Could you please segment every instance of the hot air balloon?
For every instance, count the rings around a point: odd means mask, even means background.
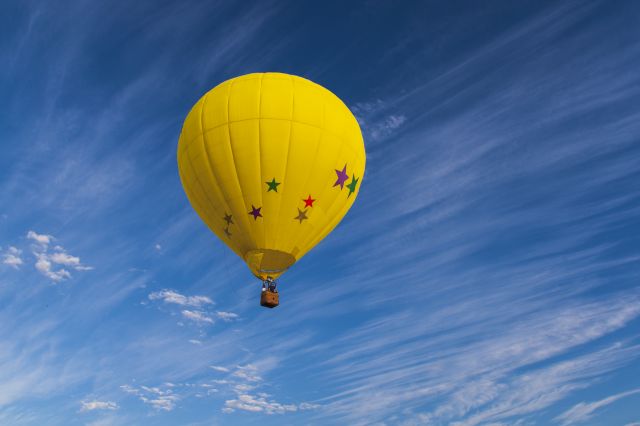
[[[185,120],[179,140],[177,156],[180,179],[191,205],[212,232],[246,262],[253,274],[263,281],[261,304],[268,307],[277,306],[279,301],[275,280],[333,230],[350,208],[358,195],[365,169],[366,156],[362,135],[357,121],[346,105],[330,91],[304,78],[281,73],[256,73],[240,76],[223,82],[204,95],[192,108]]]

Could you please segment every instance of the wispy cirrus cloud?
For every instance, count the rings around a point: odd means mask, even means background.
[[[432,314],[420,320],[410,314],[389,317],[360,328],[358,332],[344,336],[336,350],[340,355],[328,361],[323,371],[346,383],[343,391],[324,402],[333,415],[355,421],[365,416],[379,418],[392,413],[398,405],[420,407],[431,401],[436,407],[433,411],[421,413],[434,421],[468,425],[516,418],[548,407],[575,391],[589,386],[595,378],[639,356],[639,347],[619,344],[585,355],[578,355],[571,361],[553,361],[557,356],[621,328],[640,315],[635,299],[627,301],[622,298],[599,303],[547,311],[543,316],[536,314],[523,315],[518,321],[520,305],[510,315],[502,308],[503,320],[512,317],[514,322],[512,326],[500,325],[500,334],[492,335],[488,318],[476,317],[477,324],[446,323],[445,318],[450,317],[450,312],[442,311],[442,316]],[[422,322],[423,326],[407,328],[404,324]],[[545,361],[551,364],[547,367],[533,367]],[[386,389],[383,399],[379,394],[380,389]],[[523,369],[526,373],[515,374]]]
[[[229,368],[228,368],[221,366],[211,366],[209,367],[216,371],[226,373],[230,372]]]
[[[357,103],[350,108],[358,120],[366,140],[370,140],[376,142],[380,141],[391,136],[406,122],[407,118],[404,114],[399,113],[380,99],[370,102],[365,102]]]
[[[607,397],[600,400],[588,403],[584,402],[580,402],[565,412],[555,418],[555,420],[559,422],[564,426],[588,421],[594,416],[596,411],[602,408],[614,403],[619,400],[640,393],[640,388],[622,392]]]
[[[344,228],[351,230],[318,249],[329,257],[344,248],[344,267],[351,274],[321,286],[330,288],[325,298],[312,291],[299,294],[297,316],[310,320],[362,310],[371,318],[334,339],[300,351],[324,359],[323,379],[303,370],[324,383],[336,383],[336,392],[321,402],[325,407],[318,420],[350,423],[401,422],[467,425],[524,422],[554,408],[572,394],[590,389],[601,377],[634,362],[640,355],[632,339],[607,345],[640,317],[636,279],[637,250],[616,250],[637,244],[635,237],[607,238],[608,232],[636,222],[638,193],[613,194],[614,181],[630,189],[637,176],[638,149],[632,148],[638,129],[635,109],[628,106],[637,90],[637,77],[626,73],[628,62],[638,63],[637,54],[609,51],[601,40],[607,30],[603,26],[579,40],[557,36],[590,12],[587,7],[576,12],[559,7],[505,33],[438,77],[396,97],[364,108],[390,110],[395,113],[422,111],[403,124],[401,138],[391,138],[383,144],[370,139],[368,181]],[[598,123],[583,119],[612,107],[616,117]],[[609,71],[622,76],[619,84],[627,89],[612,96]],[[595,49],[567,57],[562,53],[576,48],[588,39]],[[562,56],[562,71],[542,76],[532,69],[549,69]],[[574,83],[573,76],[590,63],[595,71]],[[532,50],[545,46],[544,58],[522,52],[523,45]],[[606,55],[608,72],[600,74],[597,56]],[[363,283],[361,289],[344,289],[344,280]],[[488,70],[476,80],[470,77],[477,68]],[[499,79],[507,71],[510,79]],[[397,413],[401,405],[407,414]]]

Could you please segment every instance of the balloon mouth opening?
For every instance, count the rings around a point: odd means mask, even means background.
[[[276,250],[268,249],[255,249],[247,252],[244,256],[245,261],[255,276],[263,280],[269,277],[274,279],[278,277],[297,261],[294,256],[288,253]]]

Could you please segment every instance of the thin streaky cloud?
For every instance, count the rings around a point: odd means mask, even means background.
[[[570,425],[585,422],[589,420],[594,416],[596,411],[616,402],[621,399],[640,393],[640,388],[637,388],[606,397],[600,400],[592,402],[581,402],[575,405],[554,419],[564,425]]]

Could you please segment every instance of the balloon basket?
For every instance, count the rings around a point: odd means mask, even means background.
[[[279,305],[279,295],[277,292],[273,292],[267,290],[267,291],[261,291],[260,305],[264,307],[270,308],[274,308]]]

